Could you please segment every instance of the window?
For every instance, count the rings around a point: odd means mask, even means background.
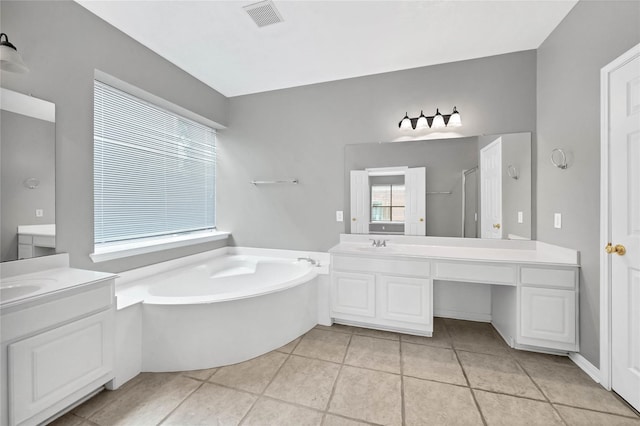
[[[405,188],[404,184],[376,184],[371,186],[371,222],[404,222],[405,218]]]
[[[94,241],[96,254],[100,247],[118,245],[155,237],[171,236],[215,229],[215,195],[216,135],[215,130],[152,104],[95,79],[94,84]]]

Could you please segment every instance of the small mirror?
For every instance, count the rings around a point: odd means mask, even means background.
[[[0,170],[1,174],[0,203],[0,248],[1,262],[42,256],[55,253],[55,107],[53,103],[2,88],[0,88]]]
[[[345,152],[346,207],[349,220],[346,231],[352,233],[419,235],[451,237],[513,239],[532,239],[531,198],[531,133],[526,133],[509,134],[403,142],[346,145]]]

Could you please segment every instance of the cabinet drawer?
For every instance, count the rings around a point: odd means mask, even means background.
[[[532,267],[521,267],[520,272],[520,283],[524,285],[530,285],[571,289],[575,289],[577,271],[570,269],[537,268]]]
[[[27,244],[31,245],[33,242],[33,237],[30,235],[26,235],[18,234],[18,243],[21,244]]]
[[[379,273],[385,273],[398,275],[406,275],[422,277],[428,277],[430,274],[430,265],[429,261],[395,260],[373,257],[332,256],[332,267],[334,270],[357,271],[363,271]]]
[[[472,282],[491,283],[516,286],[516,268],[512,265],[494,265],[482,263],[446,262],[438,261],[434,263],[434,279]]]
[[[69,399],[76,392],[97,381],[107,382],[113,369],[113,334],[114,310],[109,310],[23,340],[8,346],[8,388],[10,424],[19,424],[30,419],[28,423],[37,423],[43,419],[31,419],[34,416],[51,415],[74,401]]]
[[[51,236],[34,236],[33,239],[33,244],[34,246],[45,247],[55,248],[55,237]]]
[[[9,341],[18,337],[30,334],[53,325],[59,324],[93,313],[106,309],[112,305],[114,299],[113,278],[105,281],[96,283],[79,290],[74,294],[65,293],[64,297],[24,308],[2,315],[0,326],[3,341]]]

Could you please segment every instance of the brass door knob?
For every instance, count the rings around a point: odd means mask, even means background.
[[[498,229],[500,229],[501,225],[499,223],[497,224],[493,224],[493,228]]]
[[[422,218],[420,218],[419,221],[422,222],[425,220]]]
[[[353,219],[352,217],[352,221],[356,221],[356,220],[355,216]]]
[[[619,244],[613,246],[612,243],[608,243],[605,247],[605,251],[609,254],[617,253],[620,257],[621,256],[625,255],[626,251],[626,249],[623,245]]]

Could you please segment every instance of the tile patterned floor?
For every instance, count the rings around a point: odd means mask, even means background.
[[[104,391],[54,422],[54,426],[139,425],[294,425],[350,426],[365,425],[623,425],[640,426],[640,418],[614,395],[595,383],[567,358],[513,350],[504,343],[489,324],[436,318],[434,338],[429,338],[337,325],[330,327],[319,326],[280,349],[243,363],[214,369],[176,373],[143,373],[115,391]]]

